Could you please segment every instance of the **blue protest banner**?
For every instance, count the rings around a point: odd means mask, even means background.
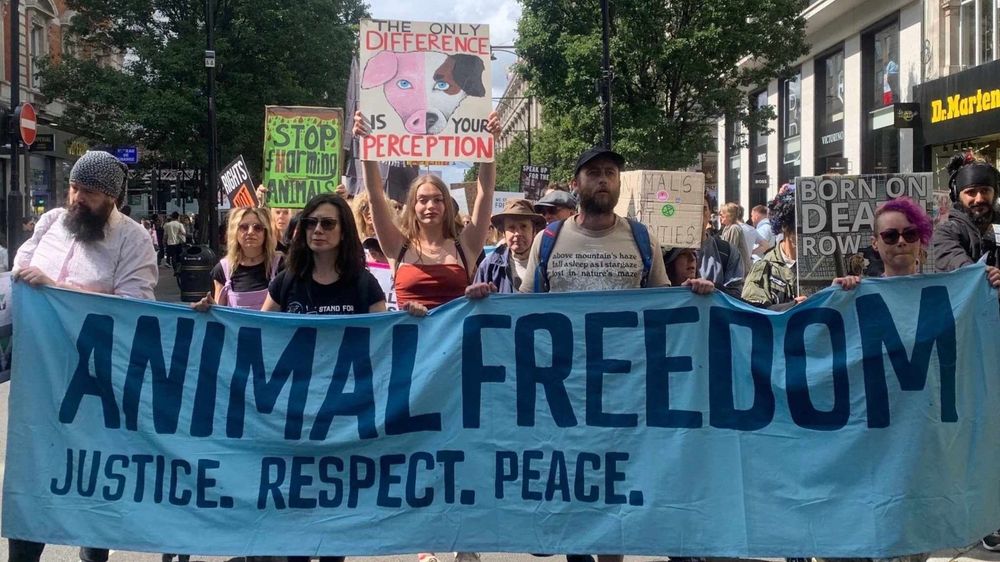
[[[986,285],[982,266],[949,274],[863,282],[856,291],[826,290],[784,314],[757,310],[718,294],[701,298],[684,289],[550,295],[495,295],[479,302],[457,301],[420,320],[401,313],[340,318],[257,313],[219,308],[201,316],[183,307],[15,285],[13,370],[2,532],[7,537],[128,550],[240,555],[381,554],[428,551],[596,552],[657,555],[883,557],[969,544],[1000,524],[1000,457],[996,335],[1000,324],[997,293]]]

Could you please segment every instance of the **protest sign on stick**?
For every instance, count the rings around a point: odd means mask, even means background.
[[[223,169],[220,173],[219,180],[232,207],[255,207],[259,204],[255,192],[256,188],[250,174],[242,154]]]
[[[266,106],[263,158],[264,168],[263,182],[268,189],[268,206],[283,208],[302,208],[314,196],[321,193],[333,193],[341,182],[342,161],[342,134],[343,110],[338,108],[286,106]]]
[[[621,173],[621,190],[619,200],[615,210],[616,214],[636,219],[650,227],[658,242],[665,246],[684,248],[700,248],[705,187],[704,174],[691,172],[638,170]]]
[[[808,295],[829,285],[834,278],[849,275],[881,275],[880,258],[871,246],[873,234],[872,226],[877,207],[884,202],[902,196],[908,196],[931,214],[933,204],[932,173],[915,174],[829,176],[796,178],[797,269],[800,294]],[[932,263],[926,257],[920,264],[924,271],[933,271]]]
[[[549,184],[550,178],[550,169],[545,166],[539,166],[523,165],[521,170],[520,181],[520,190],[525,193],[525,198],[531,201],[536,201],[541,197],[543,192]]]
[[[490,96],[491,88],[489,30],[488,25],[386,20],[362,20],[360,26],[360,60],[362,78],[359,108],[371,126],[371,134],[361,139],[362,160],[390,160],[464,162],[488,162],[494,159],[494,139],[485,126],[492,107]]]

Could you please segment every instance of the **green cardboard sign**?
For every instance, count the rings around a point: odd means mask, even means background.
[[[266,106],[265,122],[263,183],[268,188],[267,203],[269,207],[284,208],[303,208],[313,196],[323,193],[333,193],[341,182],[342,168],[342,142],[343,110],[336,108],[285,106]]]

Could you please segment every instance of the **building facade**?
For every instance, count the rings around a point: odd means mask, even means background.
[[[780,186],[802,176],[829,174],[864,174],[938,171],[936,189],[946,189],[947,177],[940,171],[957,148],[972,147],[994,162],[1000,149],[1000,63],[995,63],[998,51],[997,25],[1000,0],[888,0],[877,2],[858,0],[815,0],[803,8],[810,53],[795,63],[791,77],[774,81],[747,92],[749,104],[773,106],[777,115],[766,131],[745,131],[729,120],[718,121],[718,170],[721,199],[740,203],[748,209],[775,196]],[[991,114],[994,90],[997,97],[997,115]]]
[[[16,20],[20,22],[19,47],[20,55],[17,67],[20,73],[20,100],[33,104],[38,115],[37,140],[30,150],[22,153],[19,171],[27,214],[39,214],[62,203],[68,188],[68,180],[73,161],[88,148],[87,140],[77,134],[61,129],[58,123],[64,108],[59,101],[48,102],[41,94],[41,83],[38,75],[38,59],[51,55],[57,59],[74,48],[66,31],[74,12],[66,7],[65,0],[21,0]],[[3,17],[3,24],[0,30],[0,66],[3,70],[0,82],[0,108],[10,113],[12,67],[10,42],[11,6],[9,1],[1,1],[0,6]],[[0,144],[0,169],[0,190],[3,194],[0,217],[0,223],[6,219],[6,197],[10,190],[11,161],[8,140],[5,136]]]
[[[497,153],[501,152],[507,149],[512,143],[523,142],[530,144],[531,134],[539,129],[541,125],[541,106],[537,99],[529,95],[527,84],[519,75],[515,74],[510,79],[503,94],[497,101],[496,109],[501,125],[501,131],[497,144]],[[517,140],[518,136],[522,137],[522,141]],[[530,158],[530,148],[528,152]]]

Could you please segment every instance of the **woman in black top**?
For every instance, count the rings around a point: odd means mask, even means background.
[[[271,281],[267,297],[261,310],[308,314],[357,314],[386,311],[385,296],[376,279],[365,267],[364,256],[351,208],[344,199],[334,194],[321,194],[310,200],[300,215],[299,226],[291,241],[286,262],[286,268]]]

